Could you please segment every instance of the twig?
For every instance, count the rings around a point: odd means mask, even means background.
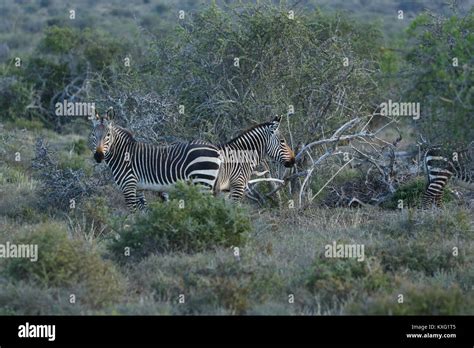
[[[314,196],[310,198],[309,202],[311,203],[322,191],[339,173],[343,169],[349,164],[352,162],[353,158],[348,161],[336,171],[336,172],[323,186]]]
[[[285,182],[285,180],[273,178],[261,178],[257,179],[249,180],[248,184],[252,184],[260,182],[268,182],[272,181],[273,182],[277,182],[281,184],[284,184]]]
[[[306,151],[313,146],[318,145],[335,142],[355,138],[359,136],[363,137],[364,136],[373,136],[373,135],[363,132],[357,135],[340,136],[340,134],[346,130],[351,128],[360,121],[360,118],[356,118],[347,122],[334,132],[334,134],[328,139],[319,140],[308,144],[304,146],[296,156],[297,161],[303,154]]]

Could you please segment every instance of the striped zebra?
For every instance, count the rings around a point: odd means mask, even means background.
[[[474,160],[474,151],[473,147],[474,141],[469,146],[458,151],[449,153],[441,146],[432,147],[426,151],[424,159],[425,169],[427,177],[427,185],[422,197],[422,208],[427,209],[434,206],[441,207],[443,193],[450,178],[454,178],[461,186],[468,186],[470,189],[474,183],[474,176],[473,172]]]
[[[286,167],[292,167],[295,162],[295,157],[294,153],[283,138],[279,135],[279,128],[281,117],[276,116],[273,121],[260,124],[253,127],[245,131],[235,138],[226,143],[218,145],[222,153],[222,164],[218,176],[216,186],[216,191],[230,191],[230,198],[236,201],[241,199],[247,186],[252,174],[255,169],[266,155],[282,164]]]
[[[185,143],[175,143],[168,146],[158,146],[137,141],[129,131],[114,124],[112,120],[114,109],[110,108],[104,118],[96,114],[90,138],[90,146],[95,149],[94,158],[99,164],[104,160],[111,170],[115,181],[125,197],[127,206],[133,211],[138,207],[140,210],[145,208],[147,204],[142,190],[153,190],[166,193],[178,180],[190,181],[196,184],[200,184],[212,190],[214,187],[221,162],[219,149],[213,145],[200,141],[196,141]]]

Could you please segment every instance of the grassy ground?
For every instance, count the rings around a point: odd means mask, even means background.
[[[97,172],[86,150],[74,151],[82,138],[78,136],[60,136],[52,132],[24,130],[1,125],[0,130],[0,242],[34,243],[39,245],[40,259],[36,264],[25,260],[0,259],[0,314],[309,314],[474,314],[474,236],[472,211],[452,201],[439,211],[388,210],[372,207],[357,209],[324,209],[312,207],[302,212],[295,209],[258,210],[244,203],[243,210],[252,223],[244,244],[239,245],[238,256],[234,245],[208,243],[207,247],[194,251],[170,251],[149,254],[125,263],[119,262],[114,248],[109,247],[115,242],[117,221],[134,229],[133,220],[125,219],[126,210],[119,192],[111,184],[98,188],[98,194],[80,201],[73,210],[52,209],[41,205],[41,183],[33,177],[31,164],[36,134],[43,133],[65,167],[83,168],[91,177]],[[325,256],[325,246],[334,242],[364,245],[365,257],[361,263],[355,259],[333,259]],[[21,160],[15,161],[15,152],[20,152]]]

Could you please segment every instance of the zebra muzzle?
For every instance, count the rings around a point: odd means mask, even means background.
[[[104,158],[104,153],[100,151],[96,151],[94,154],[94,159],[95,159],[97,163],[101,163]]]
[[[288,168],[290,168],[294,166],[295,162],[295,158],[293,155],[289,160],[284,162],[284,166]]]

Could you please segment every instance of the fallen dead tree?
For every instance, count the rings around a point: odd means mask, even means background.
[[[268,164],[263,178],[250,180],[247,196],[261,204],[268,200],[276,200],[280,204],[285,204],[280,194],[284,188],[289,194],[291,203],[296,207],[303,209],[313,203],[318,196],[324,192],[326,197],[323,201],[323,205],[334,206],[378,205],[389,199],[393,195],[400,183],[405,181],[418,173],[418,163],[411,163],[410,159],[416,157],[418,151],[396,151],[398,143],[403,139],[399,131],[396,139],[389,141],[383,138],[381,132],[391,126],[396,126],[396,121],[390,120],[375,130],[369,131],[369,125],[371,118],[364,123],[362,118],[353,118],[342,125],[327,138],[313,141],[301,147],[296,154],[297,166],[292,172],[287,172],[282,176],[271,174]],[[359,174],[357,178],[334,186],[334,180],[346,169],[356,170]],[[327,168],[331,169],[328,179],[314,192],[311,184],[312,179]],[[265,193],[260,188],[263,183],[270,183],[270,191]]]

